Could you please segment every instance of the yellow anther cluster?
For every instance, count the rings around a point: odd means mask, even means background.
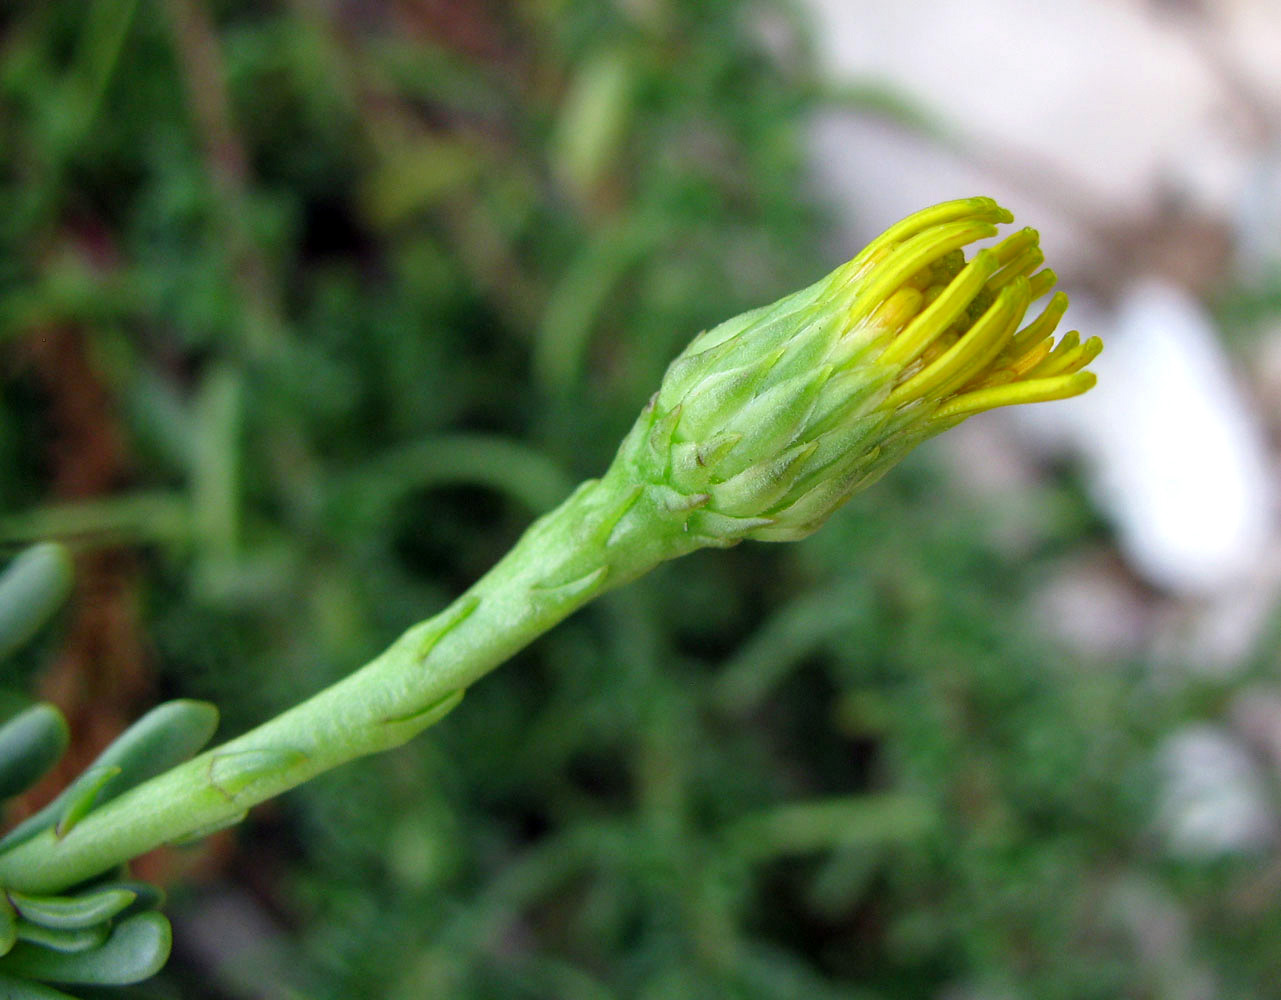
[[[1087,391],[1096,377],[1083,369],[1100,353],[1103,344],[1096,336],[1082,342],[1074,330],[1054,343],[1053,332],[1067,305],[1067,296],[1056,292],[1037,316],[1024,323],[1030,305],[1050,291],[1057,279],[1053,271],[1044,267],[1036,230],[1023,228],[965,261],[963,246],[997,235],[997,224],[1012,222],[1012,215],[988,198],[952,201],[919,212],[891,228],[834,276],[834,280],[864,283],[850,309],[849,330],[873,329],[884,346],[877,360],[901,368],[887,402],[898,407],[923,399],[935,403],[934,419],[949,419],[1004,405],[1066,398]]]

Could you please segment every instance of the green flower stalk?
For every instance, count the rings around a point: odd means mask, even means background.
[[[444,611],[412,628],[363,669],[264,725],[99,803],[79,794],[75,809],[0,842],[0,885],[25,893],[57,892],[165,842],[184,840],[238,821],[250,807],[345,761],[403,743],[454,708],[470,684],[585,603],[662,562],[704,546],[729,546],[747,538],[780,542],[804,537],[923,440],[983,410],[1003,405],[1066,398],[1090,389],[1095,376],[1083,370],[1102,346],[1072,333],[1053,341],[1067,298],[1056,293],[1032,320],[1023,322],[1030,305],[1056,283],[1029,228],[965,259],[965,248],[994,236],[1012,215],[987,198],[936,205],[892,227],[851,261],[808,288],[706,331],[675,360],[603,477],[583,483],[562,505],[537,521],[499,563]]]

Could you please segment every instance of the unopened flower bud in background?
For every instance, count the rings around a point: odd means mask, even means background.
[[[1068,303],[1064,293],[1054,293],[1030,320],[1030,304],[1048,294],[1057,280],[1044,263],[1035,230],[1022,229],[966,258],[966,248],[997,235],[997,224],[1012,222],[1012,214],[988,198],[951,201],[922,211],[891,227],[852,260],[815,284],[768,306],[740,315],[698,336],[671,366],[620,456],[627,456],[644,480],[670,488],[690,510],[687,529],[711,544],[730,544],[743,538],[783,541],[806,537],[855,492],[871,483],[920,442],[983,410],[1011,404],[1061,399],[1084,393],[1096,380],[1084,367],[1102,350],[1098,337],[1082,342],[1074,331],[1055,341],[1053,333]]]

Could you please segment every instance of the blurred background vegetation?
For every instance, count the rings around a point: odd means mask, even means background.
[[[177,695],[214,700],[237,733],[350,671],[471,582],[578,480],[600,472],[672,356],[700,328],[813,280],[853,248],[832,249],[829,213],[806,168],[808,116],[839,99],[911,129],[925,126],[884,92],[832,93],[814,69],[812,30],[799,7],[763,2],[280,2],[92,0],[6,3],[0,20],[0,545],[58,536],[77,547],[77,596],[57,627],[3,682],[58,703],[76,736],[64,779],[152,703]],[[142,858],[139,873],[169,886],[176,952],[160,984],[182,998],[883,998],[1199,998],[1281,996],[1281,864],[1269,850],[1187,858],[1163,849],[1156,749],[1178,727],[1216,717],[1244,685],[1273,669],[1268,635],[1241,673],[1174,684],[1140,655],[1084,658],[1045,634],[1028,603],[1073,552],[1108,550],[1108,532],[1071,467],[1043,462],[1016,490],[976,494],[927,448],[806,543],[696,554],[598,602],[473,688],[460,710],[411,746],[322,777],[199,847]]]

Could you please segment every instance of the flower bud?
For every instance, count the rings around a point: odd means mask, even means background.
[[[965,247],[997,235],[997,224],[1012,222],[1012,215],[988,198],[952,201],[921,211],[890,228],[853,259],[815,284],[767,306],[742,314],[698,336],[672,364],[624,449],[645,481],[674,490],[673,503],[691,511],[684,527],[709,544],[731,544],[743,538],[790,541],[809,534],[854,493],[874,481],[917,444],[980,411],[1004,405],[1067,398],[1089,390],[1096,377],[1083,369],[1102,349],[1098,337],[1082,342],[1074,331],[1054,341],[1053,332],[1068,303],[1061,291],[1051,296],[1036,317],[1024,322],[1030,304],[1048,293],[1057,279],[1044,263],[1035,230],[1023,229],[965,259]]]

